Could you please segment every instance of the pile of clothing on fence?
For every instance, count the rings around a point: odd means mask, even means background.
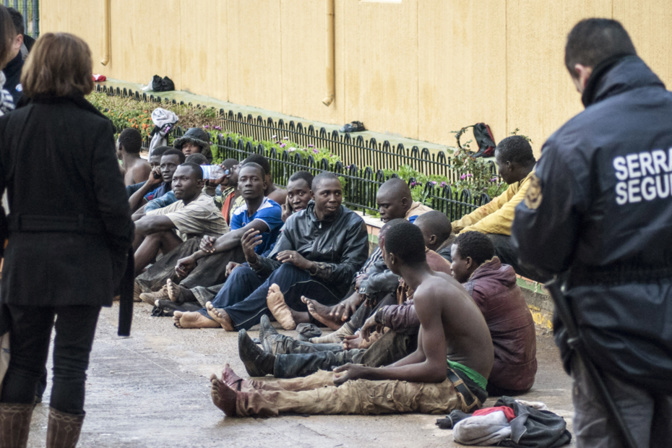
[[[503,396],[496,402],[495,406],[481,409],[469,414],[456,410],[445,418],[437,419],[436,424],[442,429],[453,429],[454,442],[466,445],[539,448],[551,448],[563,446],[569,444],[571,440],[571,434],[566,428],[566,422],[561,416],[549,411],[543,403],[532,403]]]

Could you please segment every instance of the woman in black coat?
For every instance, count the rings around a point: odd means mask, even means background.
[[[51,331],[55,327],[53,380],[48,427],[47,446],[75,446],[84,416],[84,386],[91,347],[101,306],[110,306],[124,269],[134,232],[126,195],[115,154],[112,123],[83,98],[93,90],[91,53],[86,43],[73,35],[48,33],[40,37],[26,61],[21,80],[26,104],[0,119],[0,194],[7,188],[10,213],[5,221],[8,229],[8,244],[5,250],[1,297],[2,312],[10,331],[11,358],[0,396],[0,445],[25,446],[33,407],[35,385],[46,365]]]

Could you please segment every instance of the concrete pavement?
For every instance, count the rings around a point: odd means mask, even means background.
[[[210,402],[209,375],[220,371],[226,361],[241,375],[246,373],[237,353],[237,334],[214,329],[180,330],[173,327],[171,317],[151,317],[149,304],[136,304],[131,338],[121,338],[116,335],[118,304],[111,308],[104,308],[101,314],[88,373],[86,407],[87,414],[79,443],[80,447],[293,447],[456,447],[450,430],[441,430],[433,424],[438,416],[416,414],[375,416],[287,416],[265,419],[246,418],[242,419],[228,418]],[[545,402],[551,410],[565,418],[571,432],[571,382],[562,369],[558,354],[548,330],[538,327],[537,347],[539,366],[535,386],[523,399]],[[31,427],[29,447],[44,447],[48,414],[49,386],[43,404],[36,406]],[[252,337],[257,337],[256,328],[249,332]],[[493,405],[495,400],[489,399],[486,405]],[[292,336],[296,332],[283,332]]]

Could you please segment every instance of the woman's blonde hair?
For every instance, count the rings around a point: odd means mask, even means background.
[[[68,96],[78,94],[87,95],[92,91],[94,86],[92,78],[92,58],[90,49],[86,42],[77,36],[67,33],[46,33],[37,40],[24,64],[21,79],[24,95],[30,98],[40,95],[58,96]]]
[[[0,70],[8,63],[11,56],[11,52],[12,42],[17,34],[10,14],[5,6],[0,5]]]

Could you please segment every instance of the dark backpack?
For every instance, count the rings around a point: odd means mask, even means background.
[[[170,91],[175,90],[175,86],[172,80],[166,76],[162,78],[158,75],[154,75],[152,82],[152,90],[157,92]]]
[[[476,158],[479,157],[493,157],[496,145],[490,126],[482,122],[476,124],[464,127],[456,134],[457,144],[460,149],[464,149],[461,145],[460,138],[465,131],[469,128],[473,128],[473,132],[475,140],[478,145],[478,151],[470,157]]]

